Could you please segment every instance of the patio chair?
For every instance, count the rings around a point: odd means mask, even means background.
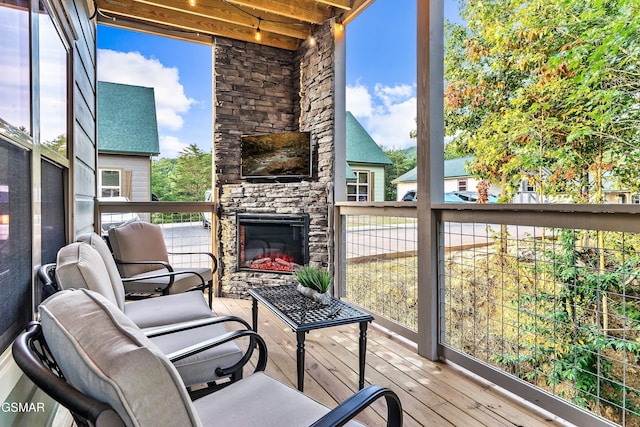
[[[144,222],[133,222],[109,230],[108,235],[109,242],[121,276],[130,279],[125,282],[125,287],[128,292],[156,292],[164,295],[180,293],[193,289],[208,290],[209,306],[212,307],[213,275],[217,269],[217,259],[211,252],[192,252],[170,253],[167,250],[161,227],[155,224]],[[196,255],[205,255],[211,258],[213,265],[213,269],[206,267],[183,268],[173,267],[169,262],[169,254]],[[207,282],[203,285],[197,276],[191,275],[176,275],[168,277],[148,277],[154,274],[167,271],[172,272],[194,271]]]
[[[246,330],[251,329],[248,323],[243,319],[233,316],[218,317],[210,310],[200,292],[189,292],[124,303],[120,281],[120,292],[112,286],[109,273],[101,255],[89,243],[77,242],[63,247],[58,251],[56,273],[58,285],[62,289],[87,289],[97,293],[114,305],[148,336],[164,353],[168,354],[191,346],[201,341],[226,334],[229,330],[224,326],[232,323]],[[208,388],[197,392],[201,394],[209,392],[225,384],[227,378],[232,382],[242,378],[242,369],[226,371],[225,376],[220,376],[217,372],[218,368],[234,366],[246,354],[253,350],[249,348],[243,351],[234,341],[209,349],[197,355],[178,361],[176,366],[186,385],[192,387],[198,385],[207,384]],[[117,283],[117,274],[112,274]]]
[[[41,323],[34,322],[15,341],[12,350],[16,363],[36,385],[72,412],[78,425],[113,426],[137,425],[142,427],[164,425],[196,426],[362,426],[352,418],[383,396],[387,404],[387,426],[402,426],[402,408],[398,396],[390,389],[369,385],[332,410],[303,394],[266,375],[267,351],[264,340],[252,330],[236,331],[218,339],[204,342],[190,350],[165,356],[119,309],[98,294],[83,289],[59,292],[43,303],[40,309]],[[222,342],[246,336],[252,337],[260,352],[253,374],[216,392],[192,401],[184,390],[181,380],[171,362]],[[78,322],[78,318],[90,319],[92,323]]]
[[[124,283],[136,279],[122,278],[110,249],[104,239],[96,233],[88,233],[77,236],[77,241],[89,244],[100,256],[107,270],[109,279],[113,288],[117,304],[139,327],[144,328],[164,325],[210,317],[216,315],[206,303],[201,292],[187,292],[159,297],[130,301],[125,304],[126,293]],[[157,274],[158,276],[173,275],[197,275],[196,271],[188,271],[183,270],[176,272],[163,271]],[[78,257],[73,250],[67,262],[77,262]],[[203,279],[199,282],[204,285]]]

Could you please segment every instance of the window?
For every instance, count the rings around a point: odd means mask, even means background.
[[[527,179],[526,178],[523,182],[523,191],[529,193],[533,193],[537,190],[535,190],[535,185],[531,184],[529,180]]]
[[[0,138],[0,313],[0,352],[4,351],[31,318],[31,254],[32,250],[31,215],[31,183],[30,152]]]
[[[41,143],[65,157],[67,152],[67,71],[68,53],[66,47],[57,31],[51,18],[41,1],[39,19],[39,38],[40,120],[40,129]]]
[[[47,2],[36,0],[0,0],[0,101],[0,208],[0,314],[0,353],[5,350],[33,316],[33,302],[38,302],[39,294],[32,289],[33,270],[42,263],[54,261],[58,249],[66,243],[65,185],[68,165],[67,154],[67,141],[69,125],[70,40],[69,22],[64,20],[65,32],[60,31],[63,25],[59,18],[67,19],[58,2]],[[34,165],[41,166],[41,181],[34,180]],[[41,206],[35,205],[31,194],[41,194]],[[35,143],[45,147],[42,151],[34,149]],[[55,158],[52,164],[44,156]],[[33,10],[32,4],[38,5],[38,10]]]
[[[369,201],[370,179],[370,171],[354,171],[356,177],[355,181],[349,182],[347,184],[347,201]]]
[[[0,68],[2,72],[0,88],[0,99],[4,101],[0,103],[0,119],[25,133],[30,134],[31,125],[30,120],[30,78],[29,57],[30,53],[29,38],[29,2],[25,0],[21,1],[14,1],[0,0],[0,43]]]
[[[458,183],[458,191],[467,191],[467,180],[459,180]]]
[[[99,178],[100,179],[99,186],[100,192],[99,190],[100,197],[114,197],[121,196],[121,170],[114,170],[100,169]]]

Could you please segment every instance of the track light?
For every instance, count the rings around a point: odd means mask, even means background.
[[[189,6],[194,7],[196,6],[196,0],[188,0],[188,2]]]

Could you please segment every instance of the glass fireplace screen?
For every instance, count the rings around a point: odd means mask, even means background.
[[[308,239],[309,219],[307,215],[238,214],[238,265],[240,270],[264,271],[278,273],[290,273],[296,268],[308,263]]]

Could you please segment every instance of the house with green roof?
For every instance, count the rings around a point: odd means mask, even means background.
[[[444,160],[444,193],[459,192],[467,192],[476,193],[479,180],[469,175],[465,169],[466,163],[472,161],[474,157],[465,157],[461,158]],[[398,200],[402,200],[403,195],[409,191],[417,189],[417,168],[413,168],[404,174],[393,180],[392,183],[396,185]],[[499,195],[501,187],[493,185],[489,189],[489,194]]]
[[[160,154],[154,90],[153,88],[98,81],[97,94],[98,159],[98,197],[124,196],[133,201],[149,201],[151,197],[151,165],[152,157]]]
[[[385,189],[385,165],[391,165],[391,161],[351,112],[346,112],[346,175],[347,201],[384,201]]]

